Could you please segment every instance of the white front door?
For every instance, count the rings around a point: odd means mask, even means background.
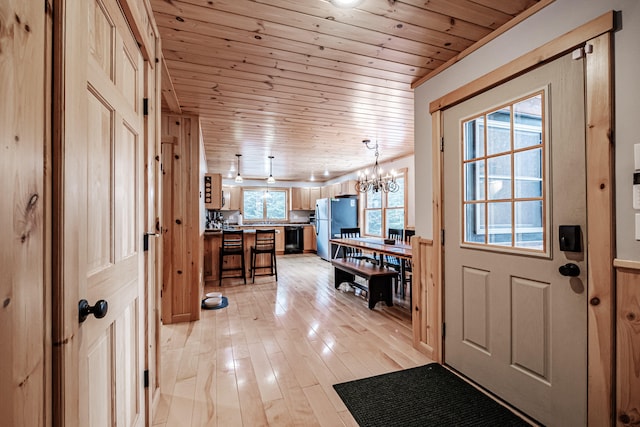
[[[144,394],[143,390],[144,286],[142,247],[143,225],[143,162],[144,126],[142,106],[144,70],[142,56],[116,0],[66,1],[64,21],[64,65],[60,71],[63,81],[61,94],[64,98],[61,157],[61,189],[56,199],[59,203],[60,239],[64,241],[58,261],[61,265],[66,307],[63,313],[65,326],[73,331],[65,356],[63,377],[65,425],[92,426],[141,426],[145,424]],[[102,300],[108,304],[106,313],[91,314],[83,321],[79,321],[79,300],[86,300],[92,307]]]
[[[549,426],[586,426],[587,329],[586,234],[584,80],[584,62],[567,55],[444,111],[444,252],[445,363],[452,367],[535,419]],[[578,251],[566,250],[576,229],[580,231]]]

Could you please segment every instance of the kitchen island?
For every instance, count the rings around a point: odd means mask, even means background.
[[[218,282],[220,268],[219,261],[222,234],[222,230],[205,230],[204,237],[204,258],[203,273],[205,282]],[[276,229],[276,254],[280,255],[284,253],[284,235],[282,226],[240,226],[234,228],[244,230],[244,244],[245,264],[246,278],[250,277],[250,254],[251,248],[255,243],[255,235],[256,229]],[[264,265],[268,263],[268,254],[258,254],[256,261],[256,265]],[[235,265],[240,265],[240,256],[225,257],[224,263],[236,263]]]
[[[203,273],[205,282],[217,282],[219,273],[219,259],[222,236],[222,230],[205,230],[204,235],[204,256]],[[264,225],[248,224],[241,226],[234,225],[232,229],[242,229],[244,234],[245,267],[246,273],[246,277],[250,278],[250,249],[255,243],[255,229],[276,229],[276,255],[283,255],[285,247],[284,236],[285,238],[284,227],[292,224],[268,224]],[[296,224],[304,228],[304,238],[305,243],[304,252],[309,253],[315,252],[315,234],[313,226],[309,224]],[[268,255],[260,254],[257,259],[257,264],[260,265],[268,264]],[[240,264],[240,256],[228,257],[224,261]]]

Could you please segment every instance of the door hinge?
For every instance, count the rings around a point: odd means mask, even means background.
[[[445,230],[443,229],[441,229],[441,245],[443,246],[445,242]]]
[[[443,152],[444,150],[444,137],[441,137],[440,144],[440,152]]]
[[[148,116],[149,100],[148,98],[143,98],[143,114],[144,116]]]
[[[443,322],[442,325],[442,338],[445,338],[446,336],[446,323]]]
[[[143,374],[144,389],[149,387],[149,370],[145,370]]]
[[[581,59],[587,55],[593,53],[593,45],[588,43],[583,46],[575,49],[572,53],[572,59],[575,60]]]

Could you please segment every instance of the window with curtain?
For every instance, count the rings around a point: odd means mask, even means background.
[[[243,189],[243,195],[242,211],[244,220],[251,221],[262,221],[287,220],[287,190]]]
[[[394,193],[377,192],[370,190],[365,194],[364,207],[364,226],[363,233],[367,235],[385,237],[389,228],[394,228],[405,229],[406,208],[405,193],[405,179],[406,172],[402,172],[397,175],[396,181],[400,187],[398,191]]]

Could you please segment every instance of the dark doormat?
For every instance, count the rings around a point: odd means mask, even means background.
[[[415,427],[430,427],[485,426],[489,427],[514,426],[531,426],[529,424],[492,399],[437,363],[339,384],[333,386],[355,419],[361,427]]]

